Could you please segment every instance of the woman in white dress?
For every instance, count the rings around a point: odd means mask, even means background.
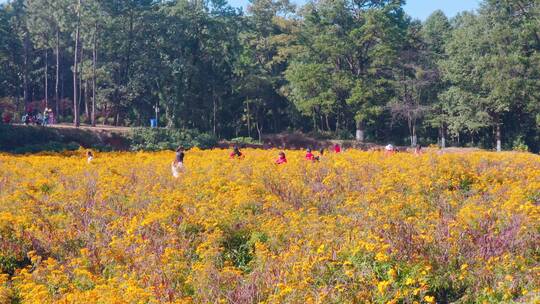
[[[172,163],[171,168],[173,176],[176,178],[180,176],[180,173],[185,172],[185,167],[183,163],[184,157],[184,148],[180,145],[176,150],[175,157],[174,161]]]
[[[89,165],[92,161],[94,157],[93,158],[93,153],[91,151],[87,151],[86,155],[87,157],[87,162]]]

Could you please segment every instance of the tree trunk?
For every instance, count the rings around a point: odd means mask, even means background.
[[[28,38],[29,34],[25,29],[24,40],[24,60],[23,65],[24,63],[23,82],[23,95],[25,110],[26,112],[26,107],[30,100],[29,96],[28,83],[28,78],[29,78],[28,74],[29,54],[30,43],[29,36]]]
[[[74,120],[74,127],[80,127],[79,117],[78,98],[77,100],[78,94],[77,85],[78,85],[77,81],[78,67],[78,54],[80,30],[80,18],[81,0],[78,0],[77,13],[77,20],[76,29],[75,42],[74,57],[73,80],[73,98],[74,106],[73,110]]]
[[[411,129],[411,147],[415,147],[417,145],[417,141],[416,130],[415,124],[412,124]]]
[[[88,87],[88,80],[85,80],[84,83],[84,96],[85,114],[85,122],[88,123],[90,116],[88,97],[89,96]]]
[[[256,127],[257,129],[258,134],[258,138],[259,142],[262,142],[262,131],[263,129],[259,122],[259,119],[257,119]]]
[[[246,103],[247,117],[248,136],[249,137],[251,137],[251,123],[250,114],[249,99],[246,99]]]
[[[84,60],[84,45],[82,40],[78,43],[80,44],[79,48],[80,52],[79,67],[79,80],[78,95],[79,105],[78,103],[79,112],[80,112],[82,101],[83,103],[83,97],[85,97],[83,94],[83,79],[82,64]]]
[[[133,32],[134,22],[133,9],[130,9],[129,18],[128,42],[128,44],[126,58],[125,83],[127,84],[129,80],[130,67],[131,63],[131,53],[133,42]]]
[[[218,136],[216,135],[217,129],[217,100],[214,89],[212,89],[213,93],[212,92],[213,106],[213,132],[214,136]]]
[[[441,148],[446,148],[446,141],[445,132],[446,134],[444,126],[442,127],[441,128]]]
[[[497,123],[496,128],[496,148],[497,152],[501,152],[502,148],[501,131],[501,124],[499,123]]]
[[[105,102],[104,109],[104,111],[105,115],[103,123],[104,126],[107,125],[109,118],[110,115],[109,110],[110,112],[109,108]]]
[[[48,51],[49,50],[45,49],[45,56],[44,79],[45,77],[44,86],[44,92],[45,108],[48,108]]]
[[[92,65],[92,100],[91,119],[91,123],[92,127],[96,127],[95,120],[96,96],[96,75],[97,53],[97,25],[96,23],[95,34],[94,32],[93,43],[93,47],[92,54],[93,52]]]
[[[60,92],[60,100],[62,101],[64,98],[64,73],[61,73],[60,76],[60,85],[61,83]],[[62,116],[65,116],[65,105],[63,104],[62,103],[60,109],[62,113]]]
[[[338,115],[337,113],[336,117],[335,132],[337,133],[339,131],[340,121],[340,116],[338,111]]]
[[[364,142],[365,136],[364,130],[362,126],[362,122],[361,121],[357,121],[356,126],[356,137],[355,135],[356,140],[360,142]]]
[[[60,63],[59,48],[59,30],[57,27],[56,32],[56,66],[55,87],[55,103],[56,111],[53,115],[59,115],[59,67]]]
[[[331,128],[330,127],[328,114],[325,114],[325,118],[326,126],[328,131],[331,131]]]

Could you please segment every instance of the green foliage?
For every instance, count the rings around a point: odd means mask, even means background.
[[[323,132],[329,136],[347,138],[357,130],[371,141],[403,143],[421,136],[427,142],[440,142],[442,137],[453,144],[494,143],[496,135],[511,149],[513,137],[522,136],[534,151],[538,150],[540,110],[540,27],[537,17],[540,13],[540,1],[529,1],[526,5],[510,1],[483,0],[479,11],[463,13],[449,20],[442,11],[436,11],[424,22],[413,20],[403,12],[404,1],[335,1],[325,0],[308,2],[298,9],[288,0],[253,0],[245,13],[235,9],[223,1],[146,1],[124,2],[86,0],[81,2],[61,0],[12,0],[0,6],[0,116],[21,117],[27,109],[42,111],[46,100],[60,122],[72,122],[77,115],[85,122],[90,120],[93,102],[98,123],[120,126],[145,126],[158,112],[160,128],[194,130],[221,138],[236,136],[260,138],[265,134],[286,131]],[[210,146],[214,139],[207,135],[198,137],[185,135],[150,136],[150,143],[137,143],[134,148],[155,149],[171,148],[171,140],[198,146]],[[76,91],[73,85],[74,49],[77,28],[80,36],[77,76],[81,82]],[[79,112],[75,116],[73,99],[80,94]],[[330,133],[335,130],[344,130],[342,136]],[[2,99],[11,101],[8,109]],[[493,132],[497,126],[501,132]]]
[[[227,232],[224,237],[225,237],[222,245],[224,249],[222,256],[224,260],[229,262],[236,267],[246,272],[250,271],[249,263],[250,263],[254,256],[254,243],[251,242],[253,238],[250,231],[241,229],[242,230],[235,230]]]
[[[14,256],[10,256],[0,255],[0,273],[3,273],[14,274],[15,270],[20,267],[21,262],[17,260]]]
[[[35,144],[27,145],[15,148],[9,151],[9,152],[17,154],[31,153],[35,153],[44,151],[49,152],[53,152],[74,151],[80,148],[79,144],[74,142],[66,143],[59,142],[55,141],[51,141],[46,143],[40,144]]]
[[[333,131],[318,131],[310,132],[308,135],[316,139],[323,140],[339,139],[340,140],[350,140],[355,139],[353,135],[350,131],[346,130],[338,130],[337,132]]]
[[[93,132],[81,130],[60,129],[34,126],[22,126],[0,125],[0,151],[20,154],[25,153],[33,153],[45,151],[50,152],[70,151],[79,149],[81,146],[96,149],[102,151],[110,151],[114,148],[105,142]],[[121,137],[115,138],[121,141],[127,140]]]
[[[173,150],[182,145],[185,148],[198,147],[204,149],[213,148],[217,143],[217,138],[211,134],[201,133],[195,130],[170,129],[158,128],[134,128],[129,136],[131,143],[131,150],[137,151],[138,150],[154,151],[163,150]]]
[[[512,150],[522,152],[527,152],[529,151],[529,147],[528,146],[525,142],[524,138],[522,136],[518,136],[513,142],[512,146]]]
[[[239,144],[251,144],[255,145],[256,144],[260,144],[260,142],[259,141],[254,139],[250,137],[235,137],[237,138],[233,138],[230,140],[232,143]]]
[[[55,141],[59,142],[63,140],[62,135],[55,130],[46,128],[32,127],[24,128],[26,127],[14,127],[7,125],[0,125],[0,151],[9,151],[23,146],[44,144]]]

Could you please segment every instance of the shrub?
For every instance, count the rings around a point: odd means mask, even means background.
[[[21,147],[27,145],[43,144],[54,141],[59,142],[63,140],[63,136],[58,131],[54,129],[35,127],[16,127],[5,125],[0,125],[0,150],[8,151],[14,148]]]
[[[173,149],[180,145],[184,146],[185,148],[198,147],[204,149],[211,148],[217,144],[217,139],[213,135],[205,133],[200,133],[195,130],[189,130],[154,128],[137,128],[132,130],[130,135],[131,145],[131,150],[140,150],[153,151]]]
[[[55,152],[74,151],[80,149],[80,144],[73,142],[65,143],[54,141],[52,141],[45,144],[38,144],[26,145],[12,149],[10,152],[17,154],[31,153],[35,153],[44,151],[51,152]]]
[[[512,150],[522,152],[527,152],[529,151],[529,147],[528,146],[525,142],[523,138],[523,136],[519,136],[513,141]]]
[[[99,124],[104,124],[105,122],[105,117],[97,117],[96,119],[96,123]]]
[[[236,144],[260,144],[260,142],[259,141],[254,139],[250,137],[239,137],[229,140],[232,142]]]
[[[350,140],[354,139],[354,137],[352,133],[350,131],[341,129],[336,132],[335,132],[337,139],[344,140]]]
[[[97,134],[90,131],[79,129],[63,129],[35,126],[24,126],[0,125],[0,151],[15,153],[31,153],[45,151],[53,152],[70,151],[79,149],[79,146],[96,149],[102,151],[108,151],[112,150],[112,146],[102,140]],[[117,136],[113,138],[116,142],[125,141],[125,139]]]
[[[350,140],[354,139],[354,137],[351,132],[347,131],[349,130],[343,130],[341,129],[335,132],[333,131],[318,131],[309,133],[309,135],[316,139],[323,140],[330,140],[334,139],[345,140]]]

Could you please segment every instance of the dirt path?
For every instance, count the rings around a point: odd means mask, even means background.
[[[110,126],[106,125],[97,125],[94,127],[90,126],[92,125],[85,124],[81,124],[79,128],[77,128],[71,124],[65,123],[60,123],[62,124],[57,124],[46,126],[49,127],[55,128],[70,129],[79,129],[91,131],[104,131],[120,133],[127,133],[133,128],[127,127]]]

